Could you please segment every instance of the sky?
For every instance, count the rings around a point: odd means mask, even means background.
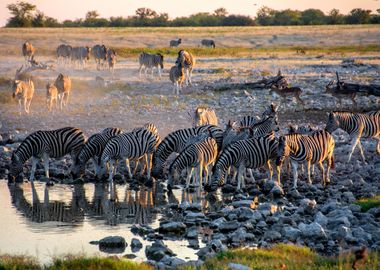
[[[23,0],[34,4],[46,15],[56,18],[60,21],[68,19],[84,18],[87,11],[92,10],[97,10],[101,17],[121,16],[125,17],[135,14],[135,10],[140,7],[147,7],[152,9],[159,13],[168,13],[171,18],[182,16],[187,16],[199,12],[211,12],[220,7],[225,7],[230,14],[237,14],[255,16],[258,9],[263,6],[267,6],[271,8],[279,10],[288,8],[302,10],[310,8],[316,8],[321,10],[327,12],[333,8],[339,9],[341,13],[345,14],[355,8],[371,9],[374,12],[380,8],[380,0],[288,0]],[[0,0],[0,26],[4,26],[10,14],[6,6],[11,3],[15,3],[17,0]]]

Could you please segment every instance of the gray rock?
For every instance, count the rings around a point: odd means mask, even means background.
[[[186,217],[185,215],[184,222],[187,223],[199,223],[205,220],[205,215],[201,212],[186,212]]]
[[[269,214],[274,214],[278,209],[277,205],[270,203],[262,203],[258,205],[257,210],[261,212],[264,216],[267,216]]]
[[[228,263],[228,265],[227,265],[229,270],[250,270],[250,267],[237,263]]]
[[[131,243],[131,248],[133,252],[135,252],[141,249],[143,246],[140,240],[136,238],[132,238]]]
[[[236,201],[232,202],[232,204],[231,205],[236,208],[245,207],[251,208],[251,206],[253,203],[253,201],[249,200],[239,200],[241,201]]]
[[[181,259],[176,257],[173,257],[166,255],[160,260],[160,263],[166,264],[165,265],[170,267],[177,268],[177,267],[186,263],[187,262]]]
[[[186,226],[184,223],[180,222],[166,222],[168,223],[164,223],[160,224],[159,231],[161,233],[181,234],[185,232],[186,228]]]
[[[313,238],[319,239],[324,238],[322,239],[327,238],[326,232],[320,224],[316,222],[314,222],[310,224],[299,223],[298,227],[302,233],[303,236]]]
[[[109,236],[104,238],[100,240],[99,241],[99,246],[108,247],[124,247],[126,246],[126,242],[124,238],[120,236]]]
[[[317,215],[316,213],[314,221],[321,225],[322,227],[326,227],[328,223],[328,220],[326,216],[321,213],[323,212],[317,212]]]
[[[146,257],[151,260],[157,261],[158,262],[166,256],[166,255],[171,256],[175,256],[175,254],[168,248],[167,248],[161,240],[157,240],[150,246],[146,246],[145,251]]]
[[[271,230],[267,230],[264,234],[264,238],[266,241],[270,241],[271,242],[281,240],[281,233],[277,232],[279,231]]]
[[[251,220],[251,219],[260,220],[262,219],[262,216],[260,212],[256,210],[254,210],[250,208],[244,207],[242,207],[238,209],[238,214],[237,214],[240,221]]]
[[[301,231],[298,229],[291,227],[285,227],[283,230],[284,237],[288,240],[294,242],[295,242],[300,235],[301,235]]]
[[[284,192],[281,186],[278,185],[276,181],[276,185],[271,189],[270,194],[273,194],[271,195],[275,198],[280,198],[284,196]]]
[[[188,229],[186,234],[186,238],[192,239],[196,239],[198,236],[198,228],[194,226],[195,227],[192,227]]]
[[[228,221],[223,223],[219,226],[219,231],[223,232],[227,232],[236,230],[238,227],[239,229],[240,223],[235,220],[232,221]]]

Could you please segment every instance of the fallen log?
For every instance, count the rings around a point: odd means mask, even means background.
[[[268,78],[264,78],[260,80],[255,82],[237,83],[232,83],[219,85],[214,83],[210,85],[206,85],[204,89],[211,90],[221,91],[232,90],[239,90],[262,89],[268,89],[273,88],[282,89],[288,87],[289,84],[284,76],[283,77],[280,70],[277,75]]]
[[[32,59],[28,61],[30,64],[30,66],[26,66],[22,65],[19,69],[16,70],[15,79],[22,79],[25,75],[26,74],[30,73],[36,70],[54,70],[53,65],[48,65],[47,63],[39,62],[37,62],[32,56]]]
[[[352,83],[348,83],[341,81],[340,81],[339,77],[338,72],[336,72],[337,80],[336,86],[332,89],[338,93],[346,94],[354,92],[358,93],[363,93],[369,95],[380,96],[380,85],[369,84],[369,85],[360,84]]]

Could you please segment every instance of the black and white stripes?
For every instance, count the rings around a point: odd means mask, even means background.
[[[147,74],[147,69],[151,69],[151,74],[153,78],[153,74],[154,68],[156,68],[160,78],[161,74],[164,67],[163,63],[164,61],[164,56],[161,54],[150,54],[144,52],[140,54],[139,59],[139,66],[140,64],[139,70],[139,74],[141,78],[141,72],[144,67],[145,75],[146,78]]]
[[[30,176],[30,180],[33,181],[38,159],[42,158],[44,161],[45,175],[49,178],[49,158],[57,158],[62,157],[68,154],[71,156],[73,161],[75,162],[76,158],[84,144],[86,139],[81,129],[70,127],[69,127],[48,131],[37,131],[31,134],[26,138],[12,155],[12,162],[10,168],[10,175],[13,181],[22,171],[24,163],[30,158],[32,158],[32,167]]]

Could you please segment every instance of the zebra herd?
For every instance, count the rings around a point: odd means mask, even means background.
[[[351,150],[348,158],[349,162],[357,144],[364,161],[364,153],[360,142],[360,138],[373,138],[377,140],[377,154],[380,154],[380,111],[365,113],[331,112],[327,120],[325,130],[309,131],[305,134],[294,132],[280,136],[276,106],[270,105],[259,120],[249,115],[242,117],[238,123],[228,123],[225,130],[214,124],[217,120],[215,112],[211,108],[200,107],[193,112],[199,116],[193,116],[193,127],[174,131],[161,140],[156,126],[150,123],[129,132],[124,132],[117,128],[108,128],[92,136],[87,140],[81,129],[69,127],[51,131],[38,131],[29,135],[13,153],[9,173],[9,180],[14,181],[23,170],[23,164],[31,157],[32,163],[30,178],[33,182],[38,159],[43,158],[45,174],[49,178],[49,158],[58,158],[69,154],[73,160],[69,171],[75,178],[85,174],[86,163],[92,158],[97,178],[104,178],[108,171],[108,179],[112,182],[120,160],[124,162],[129,178],[133,178],[140,167],[142,173],[146,172],[148,179],[152,176],[162,179],[167,171],[168,189],[172,188],[183,170],[187,170],[186,186],[189,187],[192,180],[195,185],[209,191],[214,191],[226,181],[232,173],[231,181],[237,180],[237,189],[245,188],[245,177],[246,169],[252,175],[251,169],[267,167],[270,180],[273,176],[272,165],[276,166],[277,181],[280,185],[282,164],[289,159],[293,170],[293,188],[297,187],[298,165],[306,165],[308,182],[311,184],[310,166],[316,164],[320,168],[323,186],[330,182],[330,169],[334,167],[334,154],[335,142],[331,133],[339,128],[347,132],[352,139]],[[135,162],[133,173],[130,167],[130,160]],[[143,166],[138,166],[141,160],[145,161]],[[327,165],[326,170],[323,164],[326,160]],[[170,158],[176,153],[175,159]]]

